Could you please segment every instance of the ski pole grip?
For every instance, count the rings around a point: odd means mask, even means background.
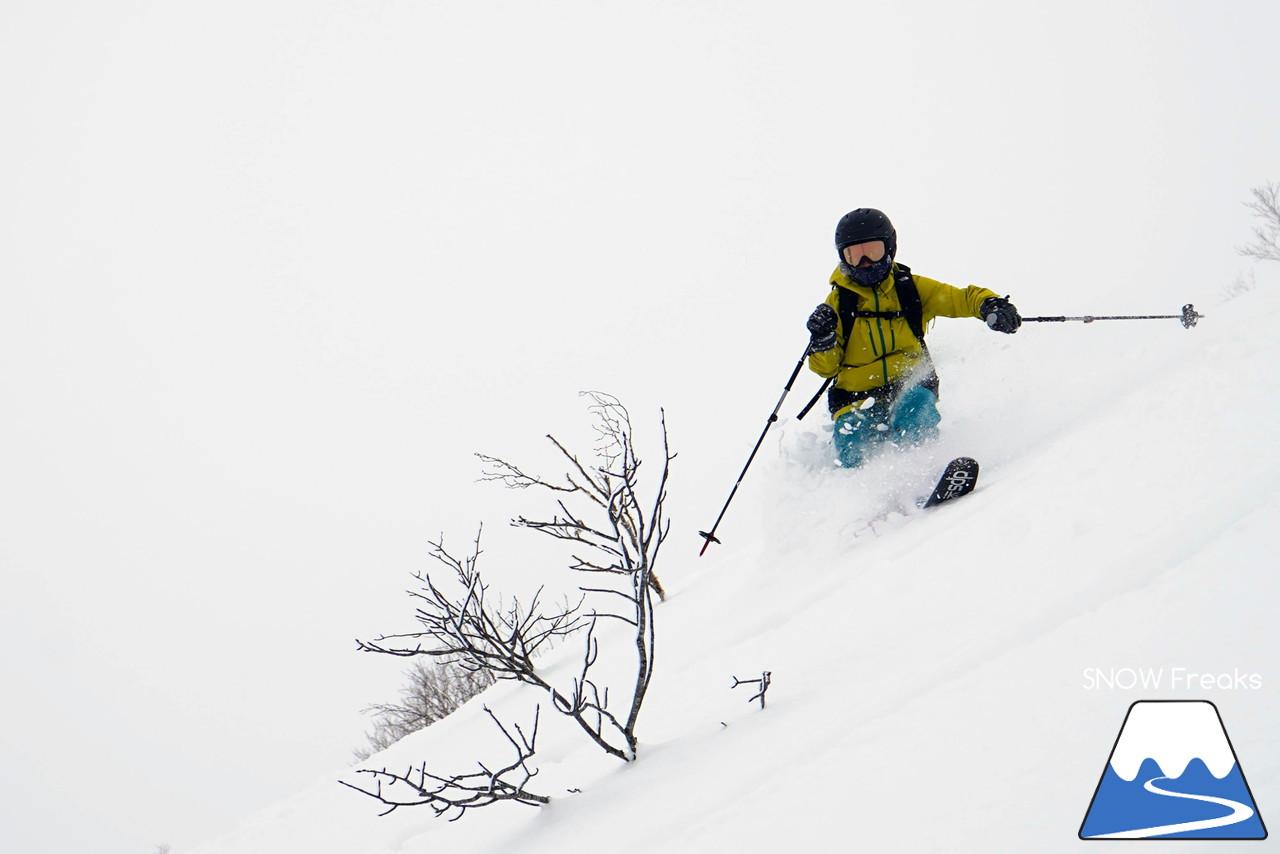
[[[1186,304],[1183,309],[1180,321],[1185,328],[1189,329],[1195,326],[1200,318],[1205,317],[1195,311],[1193,304]]]

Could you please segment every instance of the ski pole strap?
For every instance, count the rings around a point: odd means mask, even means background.
[[[827,390],[832,381],[832,378],[826,378],[819,389],[811,399],[797,415],[797,420],[802,420],[815,406]]]

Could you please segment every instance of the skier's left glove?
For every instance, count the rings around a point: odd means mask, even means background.
[[[988,327],[996,331],[1008,334],[1015,333],[1022,324],[1022,320],[1015,306],[1005,297],[989,297],[981,304],[980,313]]]

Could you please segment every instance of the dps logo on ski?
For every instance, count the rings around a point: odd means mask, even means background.
[[[1268,835],[1216,705],[1207,701],[1137,701],[1130,706],[1078,834],[1082,840],[1165,839],[1264,840]]]
[[[944,478],[945,488],[944,495],[946,499],[969,492],[970,484],[976,479],[976,475],[966,469],[958,469],[953,471],[949,471]]]
[[[948,464],[932,494],[920,505],[926,508],[967,495],[975,488],[979,471],[979,463],[971,457],[960,457],[953,460]]]

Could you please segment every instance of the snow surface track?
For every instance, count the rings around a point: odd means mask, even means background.
[[[1077,832],[1129,702],[1160,697],[1212,699],[1221,709],[1263,817],[1280,802],[1280,740],[1270,719],[1280,660],[1273,621],[1280,599],[1274,555],[1280,552],[1275,435],[1280,295],[1255,291],[1213,309],[1195,331],[1165,324],[1028,328],[998,343],[940,336],[934,350],[943,374],[944,440],[930,451],[879,460],[857,473],[829,467],[822,418],[781,422],[721,530],[723,542],[699,561],[694,519],[672,534],[661,575],[673,594],[659,610],[657,676],[640,723],[641,759],[619,767],[545,712],[537,783],[557,800],[547,809],[495,808],[451,824],[410,809],[377,820],[376,806],[326,779],[196,854],[255,854],[264,850],[356,854],[431,850],[552,852],[769,851],[836,843],[842,851],[1077,851]],[[453,717],[398,744],[369,764],[467,769],[502,745],[474,702]],[[965,452],[983,463],[975,495],[927,513],[890,514],[869,530],[865,523],[937,474],[941,461]],[[1086,690],[1082,675],[1086,667],[1164,667],[1167,680],[1158,692]],[[1168,673],[1174,666],[1209,675],[1238,669],[1263,675],[1259,692],[1170,689]],[[509,720],[527,721],[538,698],[526,689],[503,684],[482,699]],[[730,677],[753,678],[765,669],[774,675],[765,711],[750,703]],[[572,669],[575,651],[549,669]]]

